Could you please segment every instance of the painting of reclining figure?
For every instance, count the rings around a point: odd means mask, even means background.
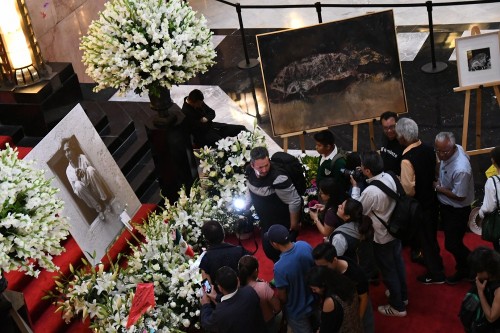
[[[333,126],[377,117],[384,111],[403,113],[407,112],[406,102],[399,58],[393,13],[389,10],[343,20],[297,29],[292,29],[257,35],[257,41],[274,135],[283,135],[316,128]]]

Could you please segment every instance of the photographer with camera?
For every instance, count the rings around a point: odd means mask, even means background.
[[[373,254],[382,275],[383,281],[390,293],[389,300],[389,304],[383,305],[378,307],[378,311],[383,315],[390,316],[403,317],[407,315],[406,308],[406,302],[408,298],[405,267],[401,252],[402,248],[401,241],[393,237],[379,219],[388,221],[396,205],[396,202],[376,186],[369,184],[373,181],[378,180],[394,191],[398,191],[395,181],[392,176],[383,171],[384,167],[382,157],[376,152],[367,152],[362,155],[361,160],[361,169],[363,173],[367,178],[368,187],[361,193],[356,181],[351,176],[352,192],[352,198],[360,201],[363,207],[363,215],[369,216],[373,222],[374,234]]]

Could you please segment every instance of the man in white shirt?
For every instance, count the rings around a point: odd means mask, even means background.
[[[368,216],[373,220],[374,236],[374,243],[373,250],[376,261],[382,275],[383,281],[389,291],[389,304],[378,307],[378,311],[383,315],[390,316],[403,317],[407,315],[406,306],[408,298],[405,267],[401,254],[401,241],[393,237],[379,220],[388,221],[395,207],[396,202],[388,196],[379,188],[370,184],[372,181],[377,180],[383,183],[393,191],[397,191],[397,187],[394,180],[390,175],[383,172],[384,165],[381,156],[376,152],[368,152],[362,155],[361,162],[361,169],[366,178],[369,185],[361,194],[356,182],[351,176],[351,183],[353,187],[351,197],[362,202],[363,208],[363,214]]]

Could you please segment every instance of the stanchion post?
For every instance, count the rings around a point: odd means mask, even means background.
[[[424,64],[421,68],[421,70],[426,73],[439,73],[443,71],[447,68],[447,64],[443,62],[436,62],[435,51],[434,39],[432,9],[433,9],[432,1],[426,1],[426,6],[428,14],[429,28],[430,41],[431,51],[431,63]]]
[[[241,7],[240,3],[236,3],[236,11],[237,11],[240,28],[241,38],[242,36],[243,47],[245,58],[245,60],[239,62],[238,64],[238,68],[243,69],[249,69],[255,67],[260,63],[257,59],[250,59],[248,53],[245,34],[241,12]]]
[[[321,3],[316,1],[315,6],[317,13],[318,17],[318,21],[319,23],[323,23],[322,18],[322,10]]]

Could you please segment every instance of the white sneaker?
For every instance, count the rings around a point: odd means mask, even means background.
[[[387,288],[385,291],[385,295],[388,299],[390,296],[390,292]],[[405,306],[408,306],[408,300],[404,300],[403,302]]]
[[[398,311],[395,309],[389,304],[386,305],[378,306],[378,311],[383,315],[387,316],[404,317],[407,315],[407,311]]]

